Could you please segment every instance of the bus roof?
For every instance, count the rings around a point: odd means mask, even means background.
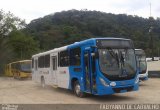
[[[135,54],[138,55],[145,55],[145,51],[142,49],[135,49]]]
[[[107,37],[100,37],[98,38],[92,38],[88,39],[78,42],[72,43],[72,44],[57,48],[55,48],[51,50],[44,52],[39,53],[32,56],[33,57],[38,57],[39,56],[48,54],[53,52],[62,51],[66,49],[67,49],[68,46],[73,47],[71,46],[76,46],[89,43],[90,42],[95,42],[95,40],[101,40],[102,39],[111,40],[115,39],[113,40],[131,40],[129,39],[121,38]]]
[[[32,56],[33,57],[44,55],[54,52],[59,51],[65,50],[67,47],[68,46],[62,46],[64,47],[56,48],[55,48],[51,50],[44,52],[39,53]]]
[[[143,51],[143,49],[134,49],[137,51]]]
[[[30,62],[32,61],[30,60],[21,60],[17,61],[9,63],[10,64],[17,63]]]

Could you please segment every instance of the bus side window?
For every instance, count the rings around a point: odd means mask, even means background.
[[[45,57],[44,56],[40,56],[38,59],[38,67],[40,68],[44,68],[44,65],[45,61],[44,63],[45,59],[44,60]]]
[[[73,66],[80,66],[81,64],[81,48],[78,47],[78,48],[71,49],[70,52],[70,65]]]
[[[88,75],[89,71],[88,64],[89,66],[88,58],[88,54],[86,52],[84,56],[85,67],[85,71]]]
[[[34,59],[32,59],[32,68],[34,68]]]
[[[45,58],[44,61],[44,67],[48,68],[49,66],[50,68],[50,54],[46,55],[43,57]]]
[[[35,70],[37,70],[38,66],[38,61],[37,60],[33,60],[35,61]]]
[[[69,54],[67,50],[63,51],[62,50],[59,54],[59,61],[60,67],[64,67],[69,66]]]
[[[95,74],[95,62],[96,58],[95,60],[95,54],[93,53],[91,54],[92,62],[92,73]]]
[[[52,66],[53,70],[57,70],[57,57],[53,56],[55,57],[52,57],[52,65],[53,67]]]

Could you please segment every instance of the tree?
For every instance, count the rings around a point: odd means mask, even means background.
[[[150,40],[149,33],[148,31],[150,26],[150,22],[149,19],[144,18],[136,16],[129,15],[123,14],[116,15],[114,14],[101,12],[97,11],[81,10],[70,10],[66,11],[58,12],[57,13],[33,20],[30,24],[28,24],[24,30],[34,37],[35,40],[39,41],[40,45],[40,49],[46,50],[51,49],[73,43],[82,40],[89,38],[96,37],[118,37],[132,39],[135,45],[135,48],[140,48],[145,50],[148,57],[150,56],[150,51],[148,51],[150,47],[149,44],[148,46]],[[160,41],[160,18],[157,18],[153,23],[154,30],[153,31],[153,36],[155,44],[154,51],[157,47],[158,49],[158,44]],[[156,55],[157,51],[153,53]]]
[[[6,13],[5,14],[3,10],[0,10],[0,37],[4,37],[8,35],[12,30],[18,30],[24,28],[26,26],[25,21],[20,19],[20,18],[14,16],[11,12]]]
[[[23,33],[24,32],[18,31],[13,31],[9,34],[9,38],[8,42],[9,44],[12,48],[13,52],[15,55],[15,59],[19,60],[22,59],[31,59],[31,56],[37,52],[39,51],[39,50],[38,46],[39,48],[38,42],[37,42],[32,39],[34,38],[30,36]]]
[[[14,60],[14,54],[12,50],[12,48],[8,41],[8,39],[9,41],[8,36],[10,33],[11,32],[15,30],[19,30],[25,27],[25,25],[26,25],[24,20],[22,20],[19,18],[15,16],[11,13],[10,12],[6,13],[2,10],[0,10],[0,72],[1,74],[4,68],[4,65],[8,62],[10,62],[13,58]]]
[[[12,49],[11,49],[9,44],[8,43],[8,39],[4,39],[0,38],[0,74],[3,72],[4,66],[7,62],[11,61],[14,55],[13,54]]]

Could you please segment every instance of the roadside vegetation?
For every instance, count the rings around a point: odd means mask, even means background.
[[[139,48],[144,49],[148,57],[152,56],[151,55],[150,43],[150,39],[149,29],[151,25],[151,21],[153,27],[152,34],[154,42],[154,56],[159,56],[160,48],[159,50],[160,44],[160,18],[154,19],[155,18],[149,19],[136,16],[121,14],[118,15],[96,11],[82,10],[71,10],[59,12],[49,15],[33,20],[28,24],[25,23],[25,21],[8,12],[7,13],[0,9],[0,68],[0,72],[2,73],[5,64],[9,62],[24,59],[30,59],[33,54],[43,51],[49,50],[58,47],[66,45],[82,40],[95,37],[119,37],[128,38],[134,40],[135,48]]]

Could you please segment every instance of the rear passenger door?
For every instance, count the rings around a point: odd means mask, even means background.
[[[57,56],[51,56],[51,79],[54,85],[57,85]]]
[[[38,83],[39,80],[38,73],[39,75],[38,70],[38,58],[35,58],[31,61],[35,62],[33,63],[32,76],[32,80],[37,81]]]

